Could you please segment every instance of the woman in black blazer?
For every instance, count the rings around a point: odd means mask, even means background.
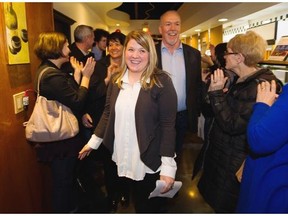
[[[69,55],[70,51],[68,42],[64,34],[56,32],[46,32],[40,34],[34,48],[35,54],[42,62],[37,71],[35,79],[35,86],[38,86],[38,77],[42,70],[46,70],[42,76],[40,83],[40,95],[45,97],[49,100],[56,100],[70,108],[76,116],[81,110],[84,104],[88,90],[89,83],[91,74],[93,73],[95,62],[93,58],[88,59],[84,68],[82,64],[76,61],[76,59],[72,57],[71,63],[75,69],[74,77],[60,70],[62,64],[69,61]],[[75,168],[77,160],[78,152],[83,146],[83,142],[78,134],[75,137],[68,139],[55,142],[43,143],[36,143],[35,147],[37,153],[38,161],[48,163],[51,168],[52,178],[52,200],[53,212],[58,213],[65,213],[74,212],[77,207],[77,200],[75,186],[76,181],[75,172]],[[80,80],[80,76],[82,76],[81,82]]]
[[[79,158],[82,159],[90,153],[93,149],[97,149],[103,140],[103,144],[112,152],[112,160],[116,163],[118,175],[125,178],[130,182],[134,196],[135,212],[140,213],[165,212],[165,199],[159,197],[148,199],[149,195],[154,189],[159,178],[166,183],[162,190],[163,194],[167,192],[173,187],[177,166],[174,159],[175,155],[175,121],[177,109],[177,98],[175,89],[169,76],[166,72],[160,70],[156,68],[157,56],[153,40],[149,34],[141,31],[132,31],[127,35],[124,47],[124,53],[122,62],[120,72],[115,74],[109,85],[107,93],[105,109],[100,121],[96,128],[94,133],[89,141],[79,153]]]

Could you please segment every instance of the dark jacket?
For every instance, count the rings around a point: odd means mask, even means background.
[[[211,82],[210,77],[207,79],[207,83],[203,82],[202,83],[202,94],[201,111],[205,119],[204,128],[204,143],[195,161],[192,174],[192,179],[194,179],[202,168],[203,168],[204,159],[209,143],[209,139],[208,141],[207,137],[211,128],[213,124],[214,118],[214,113],[211,105],[210,104],[209,96],[208,95],[208,90]],[[233,72],[229,70],[225,69],[223,69],[224,75],[226,77],[228,77],[227,81],[224,87],[225,88],[230,89],[236,82],[238,78],[238,76]]]
[[[35,87],[37,86],[39,73],[46,67],[53,67],[47,70],[42,76],[40,83],[40,95],[44,96],[49,100],[56,100],[65,105],[69,107],[78,118],[80,117],[79,114],[84,105],[86,98],[88,90],[87,88],[79,86],[72,76],[58,69],[53,63],[49,61],[44,61],[40,66],[37,72],[35,79]],[[84,144],[81,140],[79,134],[78,136],[66,140],[54,142],[37,144],[36,147],[38,158],[38,160],[43,161],[49,161],[65,157],[73,156],[77,156],[83,145]]]
[[[101,59],[101,60],[97,61],[94,71],[90,79],[87,101],[84,108],[83,114],[88,113],[91,117],[93,121],[93,130],[94,130],[100,120],[102,113],[103,113],[105,104],[106,98],[107,87],[104,81],[107,75],[107,70],[110,64],[110,55],[105,56],[107,57]]]
[[[224,94],[222,90],[209,92],[209,97],[215,118],[210,132],[208,135],[208,139],[209,145],[205,155],[203,172],[198,185],[199,191],[210,206],[217,212],[222,212],[233,213],[235,210],[239,194],[240,184],[236,179],[235,174],[246,157],[248,151],[248,147],[246,133],[248,122],[252,113],[252,108],[256,101],[257,87],[259,80],[276,80],[276,78],[270,70],[266,69],[262,69],[249,77],[244,82],[239,82],[232,86],[228,93]]]
[[[161,156],[174,157],[175,151],[175,123],[177,108],[177,97],[171,78],[165,73],[159,72],[157,76],[164,87],[159,87],[155,85],[150,90],[145,90],[141,88],[136,104],[135,111],[135,119],[136,129],[140,153],[140,157],[144,164],[154,171],[158,169],[161,164]],[[103,143],[113,154],[115,115],[115,104],[120,90],[115,83],[110,83],[107,92],[105,109],[100,121],[94,132],[96,136],[103,138]]]
[[[69,46],[70,51],[71,51],[69,55],[71,58],[71,56],[75,57],[78,61],[83,63],[85,65],[88,58],[92,56],[93,58],[94,56],[95,55],[91,52],[90,52],[86,55],[84,55],[82,51],[77,47],[75,42]],[[72,67],[70,62],[66,62],[61,66],[61,70],[71,74],[75,72],[74,71],[73,67]]]
[[[200,114],[201,100],[201,88],[202,84],[201,75],[201,53],[196,49],[185,44],[181,44],[183,45],[183,51],[185,64],[186,76],[186,103],[188,112],[189,124],[189,130],[195,134],[198,130],[198,118]],[[156,45],[156,49],[158,58],[158,66],[161,70],[162,68],[161,47],[161,43]]]

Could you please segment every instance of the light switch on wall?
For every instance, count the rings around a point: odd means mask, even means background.
[[[14,110],[15,114],[16,114],[23,111],[24,110],[23,105],[23,98],[25,94],[24,90],[23,92],[18,93],[13,95],[14,106]]]

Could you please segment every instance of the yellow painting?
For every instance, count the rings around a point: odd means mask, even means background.
[[[28,40],[28,36],[26,20],[25,2],[4,2],[5,25],[6,29],[6,34],[8,54],[8,58],[9,64],[21,64],[30,63],[29,53]]]

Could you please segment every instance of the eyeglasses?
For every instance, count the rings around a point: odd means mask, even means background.
[[[240,53],[229,52],[227,51],[224,51],[224,56],[229,55],[235,55]]]

